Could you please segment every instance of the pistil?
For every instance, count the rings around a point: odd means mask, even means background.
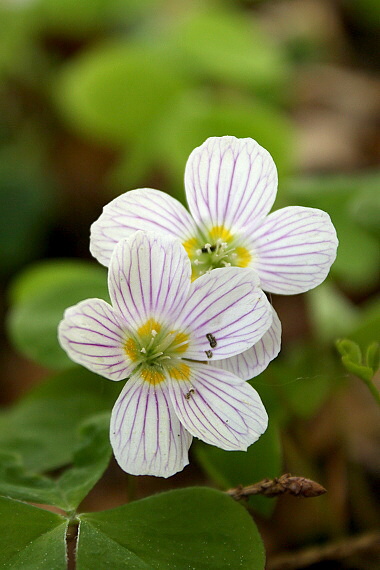
[[[139,328],[142,332],[134,338],[128,338],[125,344],[125,349],[129,357],[135,361],[142,367],[147,365],[152,368],[163,371],[164,366],[164,361],[172,361],[172,367],[175,363],[181,356],[186,350],[186,346],[189,342],[189,337],[184,333],[177,331],[169,331],[157,323],[157,327],[149,330],[149,324],[155,322],[152,319]]]
[[[251,254],[248,249],[239,244],[240,238],[234,236],[222,226],[216,226],[210,230],[209,235],[205,234],[203,238],[193,238],[186,243],[188,253],[192,262],[193,270],[193,278],[209,273],[213,269],[218,268],[235,266],[246,267],[250,264]],[[212,239],[207,240],[207,236]]]

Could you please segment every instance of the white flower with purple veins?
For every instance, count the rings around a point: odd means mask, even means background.
[[[185,189],[191,215],[177,200],[160,191],[146,188],[130,191],[120,196],[107,205],[99,219],[92,225],[90,249],[99,262],[108,266],[114,248],[118,241],[139,229],[171,234],[181,240],[191,260],[193,278],[197,278],[212,269],[232,266],[252,268],[258,273],[263,290],[281,294],[301,293],[313,288],[324,280],[336,256],[337,236],[328,214],[318,209],[294,206],[281,209],[269,214],[277,193],[277,170],[271,155],[254,140],[226,136],[210,138],[190,154],[185,170]],[[242,378],[248,379],[260,373],[280,351],[281,328],[278,316],[274,313],[272,326],[260,341],[245,353],[219,364],[223,368],[231,370]]]
[[[72,360],[111,380],[117,381],[129,377],[112,411],[110,437],[115,456],[122,469],[132,474],[146,474],[167,477],[182,469],[188,462],[188,450],[193,436],[226,450],[244,450],[259,438],[267,426],[267,414],[257,393],[249,384],[228,370],[216,368],[215,364],[241,353],[260,340],[272,323],[271,305],[260,288],[254,271],[232,267],[227,270],[214,270],[191,282],[191,265],[188,255],[178,239],[151,233],[137,232],[117,244],[110,261],[108,279],[111,304],[99,299],[89,299],[67,309],[59,328],[59,341]]]

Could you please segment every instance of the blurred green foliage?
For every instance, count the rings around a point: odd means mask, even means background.
[[[269,425],[266,431],[254,445],[250,446],[246,452],[241,451],[232,453],[221,449],[198,442],[195,448],[195,454],[198,461],[212,480],[222,489],[227,489],[252,484],[253,481],[259,481],[265,478],[274,478],[280,476],[282,472],[282,454],[279,429],[275,418],[270,416]],[[275,501],[262,496],[251,496],[248,500],[249,505],[257,512],[266,517],[270,516],[275,506]]]
[[[344,3],[355,18],[357,18],[371,28],[373,27],[374,29],[378,28],[378,24],[380,17],[380,6],[378,0],[344,0]]]
[[[378,219],[380,219],[380,196],[379,192],[380,176],[379,171],[370,174],[346,176],[340,175],[296,179],[287,183],[285,194],[287,202],[312,207],[321,208],[329,213],[336,228],[339,240],[339,245],[337,258],[332,267],[331,271],[348,291],[360,290],[375,286],[379,279],[380,255],[380,240]]]
[[[8,144],[0,145],[0,240],[2,246],[0,250],[0,270],[2,274],[7,273],[37,254],[41,254],[45,237],[45,231],[54,216],[54,198],[55,190],[51,176],[44,167],[44,161],[38,142],[32,134],[20,137],[17,142]]]
[[[61,348],[57,338],[57,327],[64,314],[65,309],[87,298],[101,298],[109,301],[106,270],[101,266],[77,260],[59,260],[40,263],[27,270],[15,282],[14,286],[11,290],[10,295],[13,300],[13,308],[9,314],[8,323],[9,331],[16,347],[27,356],[42,365],[55,370],[59,370],[73,366],[72,362]]]
[[[180,13],[174,23],[171,15],[153,28],[149,21],[137,32],[125,39],[97,44],[95,49],[88,50],[64,67],[55,91],[58,107],[73,127],[96,139],[131,148],[132,162],[129,153],[117,171],[115,179],[122,185],[138,183],[149,168],[161,166],[167,172],[169,189],[181,197],[178,187],[183,176],[184,164],[190,152],[210,135],[231,134],[256,138],[273,153],[281,173],[288,172],[291,162],[291,145],[292,129],[278,103],[285,99],[289,65],[280,49],[251,21],[238,13],[219,8],[208,9],[206,4],[206,9],[194,6]],[[138,163],[136,178],[135,159]]]
[[[373,342],[366,348],[365,357],[363,358],[362,352],[358,344],[349,339],[341,339],[336,342],[336,346],[342,358],[342,362],[347,371],[361,379],[366,383],[376,401],[380,406],[380,394],[379,390],[373,382],[375,375],[379,368],[380,360],[380,344],[375,341]]]
[[[0,494],[25,501],[56,506],[68,512],[74,512],[84,498],[103,474],[109,462],[111,454],[111,447],[109,441],[109,413],[95,415],[87,419],[80,425],[73,456],[73,464],[56,479],[27,470],[23,464],[22,456],[18,453],[10,451],[0,451]]]
[[[42,473],[60,468],[72,462],[78,445],[78,434],[81,425],[91,418],[105,412],[109,413],[121,390],[121,384],[107,381],[82,368],[71,368],[70,370],[50,378],[35,388],[11,409],[2,411],[0,417],[0,449],[8,453],[16,452],[20,457],[20,461],[27,471]]]

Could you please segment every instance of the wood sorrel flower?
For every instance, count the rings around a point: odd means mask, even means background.
[[[293,206],[278,210],[268,215],[277,194],[277,170],[271,155],[253,139],[240,139],[230,136],[209,138],[191,153],[185,169],[185,189],[191,216],[177,200],[162,192],[150,189],[139,189],[125,193],[108,204],[99,219],[92,225],[90,251],[98,261],[107,266],[115,244],[138,229],[163,232],[173,235],[181,240],[191,260],[193,277],[197,277],[212,269],[228,266],[253,267],[259,274],[261,285],[265,291],[282,294],[292,294],[301,293],[313,288],[324,280],[336,256],[337,236],[328,214],[318,209]]]
[[[267,415],[257,392],[247,383],[229,371],[216,368],[213,364],[244,351],[258,341],[272,324],[272,313],[270,304],[259,287],[256,272],[233,267],[208,273],[191,283],[191,263],[179,239],[151,233],[137,232],[116,246],[110,261],[108,283],[112,306],[100,299],[89,299],[67,309],[59,328],[59,342],[74,361],[111,380],[130,378],[123,389],[112,411],[110,438],[116,459],[124,470],[133,474],[147,474],[167,477],[182,469],[188,462],[188,450],[193,436],[227,450],[244,450],[266,430]]]
[[[212,269],[232,266],[253,268],[259,275],[261,286],[266,291],[283,294],[301,293],[315,287],[324,280],[336,256],[337,242],[336,232],[327,213],[317,209],[293,206],[281,209],[268,215],[276,196],[278,175],[271,155],[254,140],[226,136],[209,138],[191,153],[185,170],[185,189],[191,215],[177,200],[162,192],[147,188],[129,191],[109,203],[91,229],[90,251],[101,263],[107,266],[114,248],[118,241],[139,229],[171,234],[181,240],[191,260],[193,279]],[[261,341],[244,355],[220,363],[219,366],[232,370],[242,378],[248,379],[260,373],[278,353],[280,348],[281,327],[278,317],[274,313],[273,324]]]

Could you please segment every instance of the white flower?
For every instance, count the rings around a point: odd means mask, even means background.
[[[337,242],[336,232],[327,213],[317,209],[293,206],[281,209],[268,215],[276,197],[277,187],[277,172],[272,156],[253,139],[243,139],[228,136],[210,138],[191,153],[186,166],[185,185],[187,199],[192,217],[178,201],[163,192],[150,189],[140,189],[128,192],[120,196],[107,205],[99,219],[92,225],[90,249],[99,262],[108,266],[115,243],[139,229],[171,234],[181,240],[190,257],[194,278],[210,270],[228,265],[253,268],[258,272],[262,288],[267,291],[282,294],[292,294],[301,293],[313,288],[324,280],[336,256]]]
[[[216,368],[216,363],[234,356],[258,342],[272,324],[271,306],[260,288],[255,271],[236,268],[212,271],[191,282],[191,264],[185,250],[177,238],[150,233],[137,232],[114,247],[109,268],[109,290],[112,306],[100,299],[89,299],[67,309],[59,328],[59,342],[74,361],[111,380],[130,378],[123,389],[112,411],[110,438],[116,459],[124,470],[132,474],[147,474],[167,477],[182,469],[188,462],[188,450],[193,436],[227,450],[246,450],[267,428],[267,415],[257,392],[247,383],[230,371]]]
[[[301,293],[315,287],[324,280],[336,256],[337,239],[335,230],[328,215],[321,210],[297,206],[284,208],[268,215],[274,202],[277,190],[277,174],[276,167],[270,154],[252,139],[239,139],[228,136],[210,138],[190,154],[185,170],[185,189],[191,215],[177,200],[160,191],[146,188],[130,191],[120,196],[107,205],[99,219],[92,225],[90,248],[93,255],[103,264],[108,266],[113,249],[118,241],[139,229],[171,234],[181,240],[191,260],[193,279],[211,269],[229,266],[251,267],[257,271],[263,289],[270,292],[285,294]],[[274,314],[272,327],[259,343],[247,352],[219,365],[233,371],[242,378],[248,379],[259,374],[280,351],[281,328],[278,316]]]

